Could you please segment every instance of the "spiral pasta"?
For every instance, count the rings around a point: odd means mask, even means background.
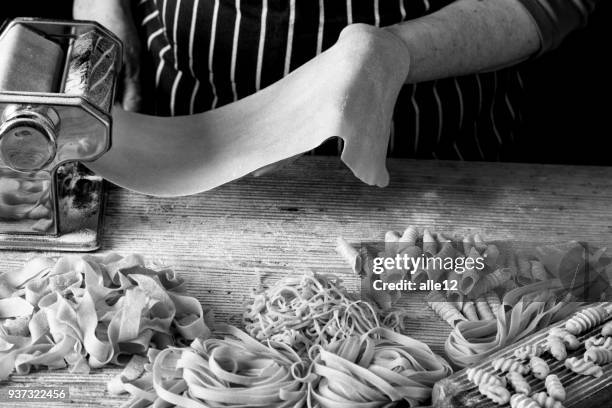
[[[462,312],[466,317],[468,320],[473,321],[478,321],[480,320],[473,302],[471,301],[465,301],[462,308]]]
[[[512,394],[510,401],[511,408],[541,408],[536,401],[527,396],[523,394]]]
[[[604,336],[612,336],[612,320],[603,325],[601,332],[601,335]]]
[[[531,392],[531,388],[525,378],[519,372],[515,371],[510,371],[506,376],[507,380],[511,385],[514,390],[518,393],[529,395]]]
[[[532,399],[538,403],[541,408],[564,408],[564,407],[561,401],[556,401],[553,397],[549,396],[546,392],[542,391],[543,392],[536,393],[531,396]]]
[[[549,330],[549,335],[558,337],[562,339],[566,346],[567,350],[575,350],[579,348],[581,344],[579,340],[576,337],[576,336],[570,333],[566,329],[559,327],[554,327]]]
[[[530,368],[522,364],[518,361],[511,358],[500,357],[492,361],[492,367],[496,370],[503,372],[515,371],[521,374],[529,374]]]
[[[573,357],[565,359],[565,367],[578,374],[588,376],[592,376],[598,378],[602,376],[603,372],[602,368],[598,365],[590,361],[586,361],[582,359],[578,359],[577,357]]]
[[[590,361],[596,364],[607,364],[612,362],[612,349],[608,349],[603,347],[590,347],[585,353],[583,357],[585,361]]]
[[[483,276],[478,282],[475,286],[472,293],[475,295],[483,294],[499,287],[509,280],[512,275],[512,271],[508,268],[499,268],[494,271]]]
[[[469,381],[470,381],[477,386],[479,386],[483,384],[496,385],[504,387],[506,386],[506,380],[494,374],[488,372],[481,368],[475,368],[471,367],[466,370],[466,375]]]
[[[514,356],[521,360],[526,360],[534,356],[538,357],[544,352],[544,348],[539,344],[526,344],[514,350]]]
[[[553,374],[549,374],[545,380],[545,386],[547,391],[550,396],[556,400],[560,401],[564,401],[566,398],[566,392],[564,387],[557,375]]]
[[[480,320],[491,320],[495,319],[495,317],[485,297],[483,296],[479,296],[475,301],[476,306]]]
[[[446,300],[442,294],[434,291],[429,294],[426,300],[430,308],[441,318],[448,323],[451,327],[455,326],[457,322],[467,320],[463,314],[450,302]]]
[[[541,358],[536,356],[531,356],[530,362],[531,370],[535,378],[543,380],[549,375],[550,369],[546,361]]]
[[[550,334],[547,338],[547,348],[550,353],[556,360],[560,361],[566,359],[567,355],[567,352],[565,344],[562,339],[556,336],[550,336]]]
[[[612,337],[593,336],[588,338],[585,341],[585,347],[587,350],[593,347],[603,347],[608,349],[612,349]]]
[[[504,387],[498,385],[486,384],[482,384],[478,386],[479,392],[486,397],[490,399],[494,402],[499,405],[503,405],[507,404],[510,400],[511,395],[509,391]]]
[[[565,327],[569,333],[576,335],[580,334],[599,324],[607,318],[608,315],[607,310],[600,306],[593,306],[595,307],[590,307],[577,312],[566,322]]]

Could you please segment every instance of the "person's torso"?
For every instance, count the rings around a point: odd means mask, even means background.
[[[213,109],[249,95],[278,80],[334,44],[343,28],[352,23],[364,23],[381,26],[387,26],[427,15],[453,2],[452,0],[139,0],[136,19],[142,28],[144,40],[154,65],[156,113],[162,115],[191,114]],[[399,156],[427,156],[467,159],[474,158],[499,159],[499,146],[512,141],[520,112],[516,102],[520,96],[520,77],[513,69],[500,72],[440,80],[405,87],[398,101],[390,150]],[[337,147],[329,143],[325,153],[335,153]]]

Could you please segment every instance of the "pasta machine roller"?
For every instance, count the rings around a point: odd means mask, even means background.
[[[100,248],[104,195],[103,180],[89,172],[81,163],[96,160],[111,147],[111,111],[118,72],[121,68],[122,44],[113,34],[96,23],[79,21],[65,21],[19,18],[6,23],[0,34],[0,249],[88,251]]]

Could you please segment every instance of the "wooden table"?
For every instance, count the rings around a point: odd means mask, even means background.
[[[407,225],[430,226],[436,230],[459,234],[482,232],[487,238],[542,242],[558,242],[577,239],[602,245],[612,243],[612,168],[400,160],[389,160],[391,183],[385,190],[358,182],[337,158],[303,157],[290,167],[270,176],[244,179],[196,196],[167,199],[149,197],[118,189],[111,190],[106,215],[103,250],[122,254],[141,253],[149,259],[171,266],[187,280],[189,293],[197,297],[204,305],[213,307],[218,320],[225,320],[241,312],[243,302],[260,277],[266,282],[308,270],[336,273],[343,276],[348,287],[357,291],[358,281],[334,250],[336,236],[341,236],[352,242],[381,240],[388,229],[403,230]],[[90,375],[71,375],[64,371],[32,373],[26,376],[12,376],[13,383],[50,386],[69,385],[73,402],[81,406],[118,406],[122,400],[105,393],[105,384],[119,369],[94,370]],[[421,297],[415,296],[403,302],[414,314],[407,333],[430,344],[435,352],[441,353],[449,328],[425,306]],[[0,271],[18,268],[34,253],[0,251]]]

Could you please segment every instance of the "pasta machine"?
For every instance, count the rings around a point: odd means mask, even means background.
[[[111,33],[94,22],[48,20],[20,18],[7,22],[0,33],[0,248],[26,250],[91,251],[99,248],[105,195],[103,180],[90,172],[80,163],[96,160],[111,147],[111,112],[118,73],[122,62],[122,43]]]

